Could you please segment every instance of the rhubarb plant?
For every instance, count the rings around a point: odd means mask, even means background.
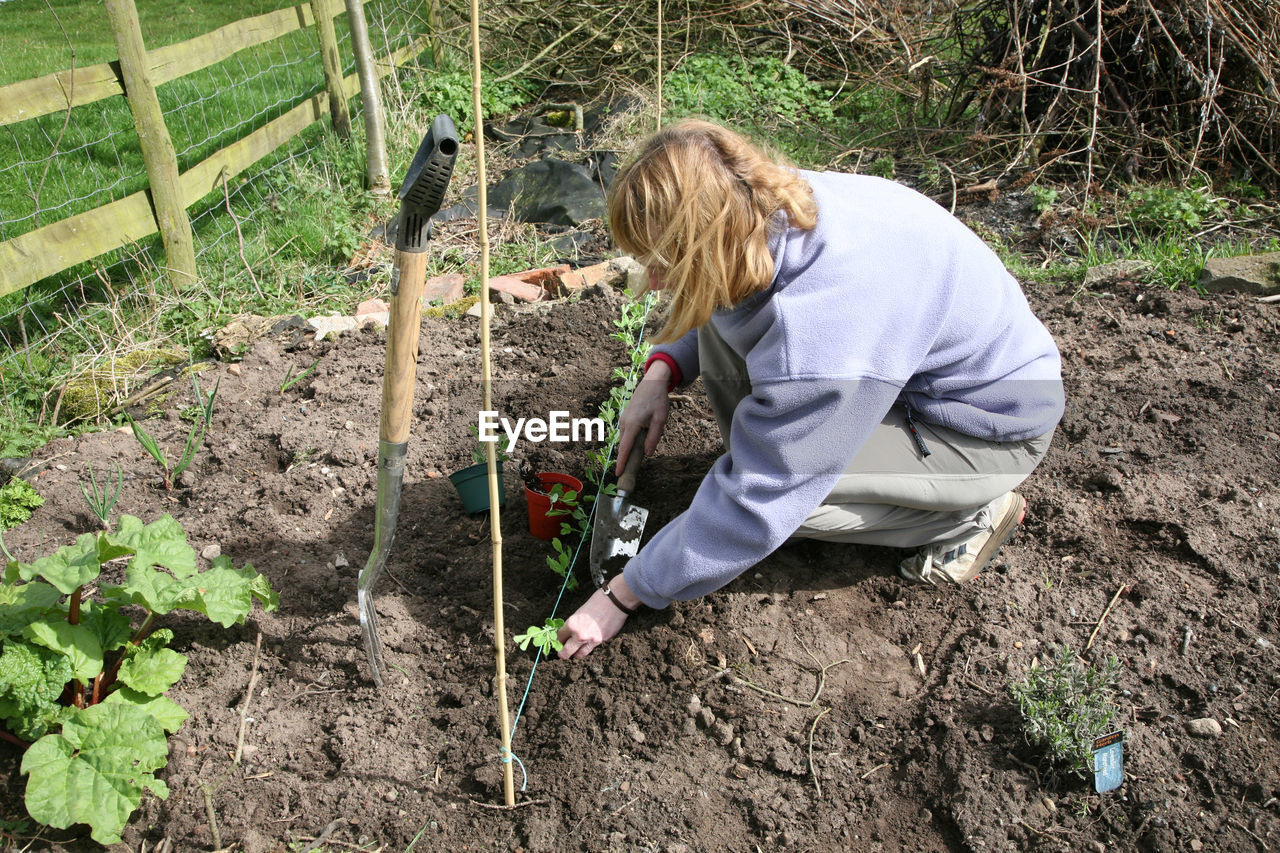
[[[0,727],[0,736],[27,749],[19,770],[28,777],[25,800],[30,817],[46,825],[64,829],[76,823],[88,824],[94,840],[105,845],[119,842],[124,825],[148,790],[162,799],[168,796],[167,784],[153,774],[167,763],[167,735],[176,732],[189,714],[165,694],[183,675],[188,658],[170,647],[173,631],[155,628],[156,618],[180,609],[199,612],[223,627],[244,623],[256,600],[267,611],[278,607],[278,596],[265,577],[247,564],[237,570],[228,556],[220,556],[203,572],[180,524],[167,515],[149,524],[123,514],[115,531],[84,534],[69,546],[29,564],[9,558],[0,583]]]

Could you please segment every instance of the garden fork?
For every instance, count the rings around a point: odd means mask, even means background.
[[[373,590],[384,571],[394,536],[400,501],[416,374],[416,358],[422,315],[421,307],[427,258],[425,245],[430,235],[429,219],[440,209],[459,148],[456,127],[447,115],[436,116],[411,164],[401,188],[391,285],[391,300],[380,419],[375,542],[373,550],[357,581],[358,611],[364,643],[373,679],[378,688],[383,685],[383,662]]]

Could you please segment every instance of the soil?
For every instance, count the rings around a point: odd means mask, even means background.
[[[29,562],[93,528],[79,483],[117,461],[127,474],[117,510],[150,521],[167,512],[182,522],[196,550],[255,565],[281,593],[280,609],[228,630],[181,617],[164,619],[191,664],[171,695],[192,714],[171,744],[167,801],[146,797],[118,849],[212,850],[211,813],[223,846],[247,852],[318,849],[565,851],[956,850],[1266,850],[1280,843],[1280,750],[1276,750],[1280,605],[1277,306],[1247,297],[1161,290],[1119,280],[1086,289],[1026,286],[1030,302],[1062,346],[1070,405],[1046,461],[1021,490],[1030,504],[1026,522],[993,569],[959,590],[911,586],[894,574],[899,551],[815,543],[786,546],[717,594],[633,617],[620,636],[578,663],[541,659],[506,642],[517,808],[503,804],[493,643],[492,548],[488,515],[465,516],[446,475],[469,464],[480,394],[478,319],[425,319],[398,535],[377,599],[390,678],[381,691],[369,682],[356,613],[356,575],[372,547],[378,420],[386,335],[370,329],[329,341],[260,339],[238,363],[221,363],[214,426],[192,469],[170,494],[127,429],[54,441],[37,455],[49,465],[35,481],[46,505],[4,538],[16,557]],[[621,295],[598,289],[554,303],[498,307],[492,324],[496,407],[508,416],[564,410],[574,417],[594,416],[626,354],[611,336]],[[1008,686],[1062,645],[1121,660],[1115,726],[1125,731],[1125,783],[1110,794],[1049,765],[1027,741]],[[575,565],[580,587],[558,599],[560,580],[545,566],[550,545],[529,535],[518,464],[582,476],[591,442],[519,444],[504,469],[506,503],[500,517],[507,635],[572,612],[590,587],[585,552]],[[715,424],[696,385],[679,399],[657,455],[645,462],[634,500],[649,509],[648,535],[684,508],[718,451]],[[0,742],[0,819],[22,818],[18,748]],[[93,850],[82,827],[7,842],[15,849]],[[186,432],[179,393],[148,426],[168,448],[179,448]],[[256,667],[241,766],[231,764],[251,676]],[[1221,734],[1199,737],[1187,724],[1211,717]],[[281,394],[281,382],[319,360],[312,374]]]

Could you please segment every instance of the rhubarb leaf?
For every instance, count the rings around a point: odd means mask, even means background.
[[[139,805],[144,791],[149,789],[163,800],[169,795],[167,785],[152,774],[167,762],[167,745],[162,725],[145,710],[127,702],[112,702],[81,709],[65,722],[60,733],[45,735],[27,750],[19,770],[29,776],[25,801],[32,818],[46,825],[64,830],[77,822],[90,825],[92,839],[104,845],[118,843],[128,818]]]

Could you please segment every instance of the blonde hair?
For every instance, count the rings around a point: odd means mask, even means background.
[[[810,187],[789,163],[770,156],[741,135],[705,120],[685,120],[656,132],[641,146],[636,157],[619,172],[608,192],[608,219],[615,243],[665,280],[663,326],[653,340],[659,344],[676,340],[691,329],[706,323],[715,309],[732,306],[771,283],[775,267],[768,249],[769,230],[776,213],[784,211],[789,225],[807,230],[816,225],[817,209]]]

